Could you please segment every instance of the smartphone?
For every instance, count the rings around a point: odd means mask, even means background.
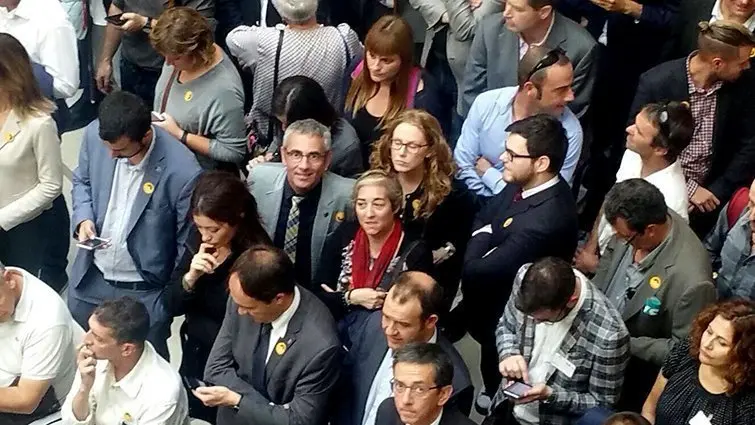
[[[209,386],[204,382],[194,377],[182,376],[182,378],[185,384],[189,389],[194,390],[200,387],[204,387]]]
[[[160,114],[154,111],[152,111],[151,114],[151,122],[161,122],[165,121],[165,118]]]
[[[112,24],[116,26],[120,26],[126,23],[126,20],[123,20],[122,17],[123,13],[122,13],[114,15],[106,16],[105,19],[107,22]]]
[[[515,381],[503,389],[503,393],[508,397],[514,399],[518,399],[523,397],[526,393],[532,389],[532,386],[519,381]]]
[[[110,241],[109,239],[105,239],[97,237],[86,240],[82,242],[77,243],[78,247],[88,250],[94,250],[104,248]]]

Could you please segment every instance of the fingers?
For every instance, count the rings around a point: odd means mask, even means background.
[[[321,284],[321,288],[326,292],[328,293],[332,293],[335,292],[334,290],[327,285],[325,284]]]
[[[529,384],[529,382],[528,369],[527,364],[522,356],[517,356],[516,359],[518,367],[520,371],[520,374],[522,379],[525,383]]]

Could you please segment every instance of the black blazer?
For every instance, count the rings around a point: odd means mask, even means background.
[[[373,312],[365,324],[359,339],[355,340],[344,362],[336,408],[336,417],[333,421],[334,425],[361,425],[365,412],[365,406],[374,377],[388,350],[387,341],[381,326],[382,312]],[[474,392],[468,368],[452,343],[438,333],[437,342],[449,356],[454,366],[453,387],[453,393],[449,403],[457,406],[463,412],[470,413]]]
[[[743,186],[749,186],[755,175],[755,104],[752,100],[755,90],[755,73],[746,70],[739,79],[734,82],[724,84],[717,94],[717,105],[712,146],[712,158],[711,169],[706,181],[699,183],[714,194],[724,205],[736,189]],[[686,74],[686,58],[681,58],[660,64],[643,74],[640,79],[629,117],[634,117],[644,105],[654,102],[669,101],[690,101]]]
[[[405,425],[401,420],[395,405],[394,398],[392,397],[387,399],[379,406],[376,418],[376,425]],[[444,408],[439,425],[477,425],[473,421],[456,409],[455,406],[450,406],[447,404]]]
[[[280,425],[325,425],[327,421],[327,408],[332,391],[337,383],[343,351],[337,337],[335,324],[329,311],[315,295],[298,285],[301,296],[300,305],[288,324],[286,335],[275,344],[285,343],[284,350],[274,349],[266,365],[266,394],[257,391],[252,385],[254,374],[259,372],[252,369],[254,352],[262,326],[248,317],[241,317],[237,312],[238,306],[230,298],[226,311],[226,315],[208,360],[204,375],[206,381],[215,385],[224,386],[242,395],[238,411],[228,407],[219,407],[217,425],[238,425],[257,424]]]
[[[675,26],[673,35],[669,39],[669,60],[685,56],[697,49],[698,29],[698,23],[701,21],[709,21],[712,16],[712,10],[716,0],[684,0],[680,6],[679,15]]]
[[[578,226],[576,204],[568,184],[559,177],[559,182],[554,186],[514,203],[512,198],[519,189],[518,185],[508,184],[501,193],[489,199],[485,207],[475,218],[473,232],[487,225],[491,225],[492,233],[480,233],[471,238],[465,254],[462,280],[465,302],[474,307],[477,314],[483,321],[487,319],[497,321],[500,317],[508,299],[515,276],[521,266],[546,256],[556,256],[571,262],[577,245]]]

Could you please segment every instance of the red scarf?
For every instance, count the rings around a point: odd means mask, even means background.
[[[380,253],[371,270],[369,269],[370,259],[370,251],[368,237],[361,227],[358,230],[354,241],[354,245],[352,255],[352,280],[351,289],[362,288],[376,288],[380,283],[386,270],[393,259],[398,249],[403,233],[402,226],[400,220],[394,220],[394,225],[390,235],[382,246]]]

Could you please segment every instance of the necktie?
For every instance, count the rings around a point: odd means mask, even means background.
[[[287,222],[283,248],[285,253],[290,257],[291,261],[295,263],[296,255],[296,250],[299,226],[299,204],[304,197],[294,196],[291,199],[292,203]]]
[[[265,323],[261,325],[258,342],[253,353],[253,365],[252,369],[253,387],[258,391],[264,394],[267,394],[265,379],[265,372],[267,356],[272,325],[269,323]]]
[[[513,198],[513,203],[516,203],[522,200],[523,198],[522,194],[523,192],[521,188],[519,189],[518,189]]]

